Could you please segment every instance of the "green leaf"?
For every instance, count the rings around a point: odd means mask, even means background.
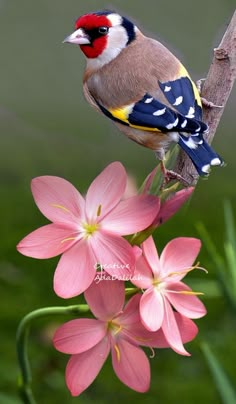
[[[236,249],[236,234],[234,220],[232,208],[231,203],[227,200],[225,201],[224,202],[224,212],[226,227],[226,234],[228,242],[233,246],[234,250]]]
[[[211,257],[213,263],[216,267],[218,274],[219,281],[221,288],[230,304],[232,309],[235,310],[236,306],[236,229],[235,227],[233,213],[231,205],[229,201],[225,201],[224,205],[225,227],[225,232],[226,238],[224,244],[224,258],[220,255],[204,225],[201,223],[197,223],[197,229],[203,242]]]
[[[0,394],[0,402],[6,404],[20,404],[22,403],[20,399],[19,398],[15,396],[11,396],[7,394],[1,393]]]
[[[222,291],[219,285],[219,282],[215,280],[203,280],[192,278],[188,280],[188,285],[195,291],[200,291],[204,293],[204,294],[201,299],[211,299],[218,298],[222,297]]]
[[[223,403],[226,404],[231,404],[236,403],[236,392],[230,380],[225,371],[218,360],[214,354],[211,350],[209,346],[206,342],[202,342],[204,343],[201,343],[201,348],[213,377],[214,381],[215,381],[215,385],[221,397]]]

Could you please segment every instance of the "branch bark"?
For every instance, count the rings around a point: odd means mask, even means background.
[[[209,132],[204,136],[208,143],[211,143],[214,137],[226,104],[232,89],[236,76],[236,11],[235,11],[219,46],[215,49],[212,63],[201,91],[201,96],[217,105],[223,105],[223,108],[203,108],[203,121],[209,125]],[[199,177],[191,161],[185,153],[181,150],[177,158],[174,171],[178,173],[192,185],[196,185]]]

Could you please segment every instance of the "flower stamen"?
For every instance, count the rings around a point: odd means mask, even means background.
[[[198,269],[203,271],[208,274],[208,271],[204,268],[199,266],[200,262],[197,263],[197,264],[189,268],[184,269],[181,271],[172,272],[168,273],[168,276],[167,274],[166,278],[169,277],[179,275],[183,275],[183,274],[185,275],[195,269]]]
[[[151,338],[144,338],[138,337],[133,335],[133,337],[136,341],[143,342],[148,342],[152,340]]]
[[[76,237],[70,237],[66,238],[62,240],[61,239],[61,243],[63,243],[67,241],[77,240],[76,239]]]
[[[165,292],[177,294],[192,295],[204,295],[204,293],[202,292],[197,292],[190,290],[191,291],[182,290],[178,291],[165,289]]]
[[[119,361],[120,363],[120,356],[121,358],[119,347],[118,348],[117,344],[115,344],[114,347],[116,354],[118,363]]]
[[[98,218],[101,214],[102,205],[101,204],[98,206],[97,213]]]
[[[62,205],[56,204],[51,204],[51,206],[61,209],[69,213],[71,213],[69,209],[68,209]]]
[[[151,355],[149,356],[152,360],[155,356],[155,352],[153,348],[151,347],[149,347],[151,351]]]

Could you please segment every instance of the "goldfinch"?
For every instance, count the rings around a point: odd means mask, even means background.
[[[211,166],[223,165],[222,159],[208,144],[202,136],[208,130],[208,126],[202,121],[202,106],[200,96],[195,84],[182,64],[170,51],[159,42],[146,36],[128,19],[113,11],[105,10],[87,14],[78,18],[75,24],[75,31],[64,40],[64,42],[79,45],[87,60],[83,81],[83,89],[85,97],[90,104],[114,122],[117,127],[130,139],[154,151],[159,159],[163,162],[165,153],[171,142],[177,142],[191,159],[199,175],[205,176],[209,174]]]

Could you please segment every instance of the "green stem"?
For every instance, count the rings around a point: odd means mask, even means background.
[[[64,307],[52,307],[42,308],[34,311],[26,315],[21,321],[17,330],[16,341],[17,355],[20,369],[21,373],[19,384],[19,388],[22,399],[25,404],[36,404],[31,388],[31,384],[32,380],[27,348],[28,344],[28,337],[30,329],[31,323],[35,320],[47,316],[62,314],[71,314],[75,315],[90,311],[88,305],[82,304],[80,305],[76,305]]]
[[[133,288],[126,288],[125,291],[125,295],[126,297],[135,295],[135,294],[140,292],[140,289],[139,288],[135,288],[131,287]]]

